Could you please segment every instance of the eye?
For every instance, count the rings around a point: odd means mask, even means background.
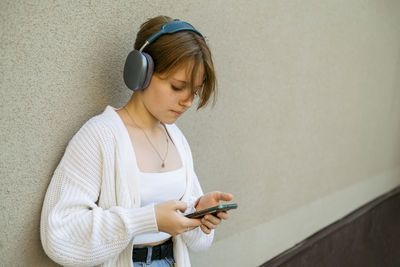
[[[183,89],[178,87],[177,87],[173,85],[171,85],[171,88],[176,91],[180,91]]]

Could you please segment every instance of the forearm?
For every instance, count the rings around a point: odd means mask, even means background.
[[[148,206],[141,208],[134,208],[112,207],[108,209],[103,209],[94,203],[94,196],[87,192],[85,194],[80,187],[71,183],[66,179],[60,176],[60,173],[56,173],[46,195],[42,211],[41,222],[41,238],[44,249],[48,256],[58,263],[63,265],[72,266],[90,266],[97,265],[118,254],[128,245],[133,236],[142,233],[158,231],[157,224],[155,217],[154,206]],[[62,190],[57,189],[57,183],[61,183]]]

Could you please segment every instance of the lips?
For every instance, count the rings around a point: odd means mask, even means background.
[[[182,111],[177,111],[171,110],[175,115],[180,116],[183,112],[184,111],[180,112]]]

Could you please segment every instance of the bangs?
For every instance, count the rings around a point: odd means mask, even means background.
[[[187,67],[187,72],[186,74],[189,79],[188,83],[189,87],[191,90],[192,94],[196,94],[200,95],[202,90],[203,90],[205,78],[204,65],[202,60],[200,56],[197,56],[193,61],[192,59],[188,68]],[[200,73],[202,73],[202,77],[199,78]],[[198,84],[197,83],[198,81],[202,82]],[[201,85],[198,87],[196,86]]]

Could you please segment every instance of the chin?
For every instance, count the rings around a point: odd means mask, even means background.
[[[175,123],[177,119],[163,119],[165,120],[160,120],[165,124],[171,124]]]

